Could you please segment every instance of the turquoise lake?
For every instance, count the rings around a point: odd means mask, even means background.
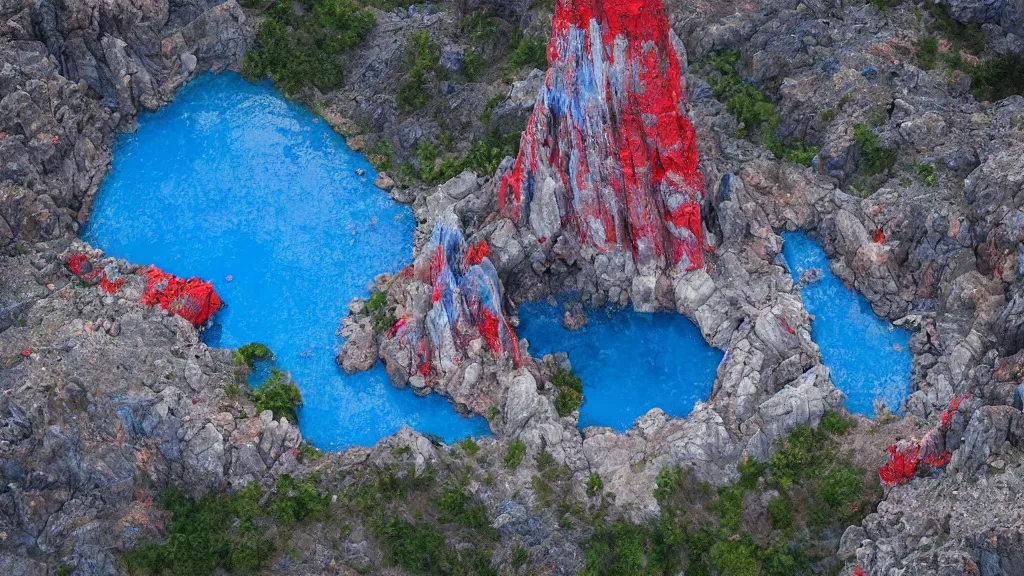
[[[352,152],[329,126],[304,107],[288,102],[269,84],[250,84],[234,73],[203,76],[182,89],[174,102],[156,113],[141,115],[138,132],[120,137],[115,147],[113,170],[103,182],[83,238],[109,254],[141,264],[154,264],[175,275],[211,280],[228,307],[218,313],[203,338],[211,346],[233,348],[252,341],[268,344],[277,354],[276,366],[291,373],[304,398],[299,421],[303,435],[321,449],[336,450],[355,445],[369,446],[405,425],[451,440],[490,433],[485,419],[460,417],[445,399],[435,395],[424,398],[392,387],[381,364],[363,374],[346,377],[333,360],[342,343],[336,332],[352,298],[365,295],[376,273],[398,271],[412,260],[413,214],[373,185],[377,174],[363,156]]]
[[[821,280],[803,287],[801,293],[806,310],[815,316],[811,323],[812,339],[820,346],[823,363],[830,368],[834,384],[848,396],[845,405],[848,410],[871,417],[875,415],[874,400],[881,400],[892,412],[901,412],[903,403],[911,391],[911,355],[909,351],[910,332],[894,326],[889,322],[875,315],[867,299],[844,285],[831,271],[829,261],[823,248],[802,232],[783,233],[783,255],[796,282],[807,269],[818,268],[824,272]]]
[[[587,309],[589,323],[579,330],[570,331],[562,327],[563,308],[543,301],[522,303],[519,307],[520,324],[519,335],[530,341],[530,353],[536,357],[559,351],[568,352],[574,371],[583,382],[585,400],[580,410],[580,426],[609,426],[620,432],[628,430],[639,417],[656,407],[673,416],[686,417],[697,402],[707,400],[711,393],[717,370],[724,354],[706,343],[697,327],[681,314],[642,314],[631,310]]]

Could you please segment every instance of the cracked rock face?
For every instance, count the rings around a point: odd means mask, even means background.
[[[549,54],[551,66],[522,141],[520,154],[512,171],[503,178],[499,189],[501,212],[531,231],[546,250],[556,250],[562,242],[597,269],[597,288],[603,292],[615,288],[620,298],[630,297],[639,309],[654,310],[654,284],[663,272],[701,269],[704,264],[700,206],[704,196],[704,180],[699,170],[694,131],[687,116],[684,75],[660,0],[589,1],[557,3]]]

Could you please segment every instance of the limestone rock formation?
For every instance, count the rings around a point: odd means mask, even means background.
[[[701,224],[701,203],[704,198],[704,181],[699,169],[694,130],[687,116],[685,80],[661,0],[591,0],[570,2],[558,1],[549,51],[550,69],[522,141],[520,153],[513,170],[503,178],[499,190],[502,213],[529,229],[549,252],[565,242],[588,265],[599,268],[597,289],[604,291],[617,287],[630,294],[637,307],[653,308],[653,285],[662,273],[698,269],[704,266],[704,237]]]

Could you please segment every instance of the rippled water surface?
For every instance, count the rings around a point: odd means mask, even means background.
[[[849,289],[831,272],[828,259],[823,249],[803,232],[782,233],[784,241],[783,254],[796,282],[807,269],[818,268],[825,272],[822,280],[804,287],[801,291],[805,307],[815,318],[811,323],[812,337],[821,349],[823,362],[830,367],[834,384],[847,395],[846,408],[852,412],[875,416],[873,401],[880,398],[891,411],[897,412],[910,392],[911,355],[909,351],[910,333],[875,315],[867,299],[858,293]]]
[[[717,369],[724,353],[707,344],[696,326],[683,316],[675,314],[642,314],[627,310],[587,310],[589,323],[581,330],[571,331],[562,328],[562,307],[538,301],[519,305],[520,336],[529,339],[531,355],[537,356],[558,351],[567,351],[575,372],[583,381],[585,400],[580,413],[580,426],[608,426],[620,431],[628,430],[638,417],[657,407],[674,416],[687,416],[697,402],[707,400],[711,393]]]
[[[322,449],[338,449],[353,445],[371,445],[405,424],[450,440],[488,433],[483,418],[463,418],[441,397],[416,398],[409,390],[394,390],[380,364],[368,373],[346,377],[333,361],[341,342],[335,333],[352,297],[366,294],[367,285],[377,273],[397,270],[411,261],[413,214],[373,186],[376,174],[364,157],[350,151],[340,137],[308,110],[287,101],[270,86],[249,84],[236,74],[206,75],[184,88],[171,106],[140,118],[138,133],[121,137],[116,145],[112,172],[103,182],[84,238],[113,256],[160,267],[177,275],[212,280],[227,305],[204,336],[210,345],[233,348],[252,341],[266,342],[277,354],[277,366],[292,373],[305,398],[299,421],[304,435]]]

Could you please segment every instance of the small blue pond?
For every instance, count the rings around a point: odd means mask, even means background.
[[[898,412],[910,392],[911,356],[909,349],[910,333],[875,315],[867,299],[846,287],[830,270],[829,261],[822,247],[802,232],[782,233],[784,241],[783,254],[796,282],[807,269],[818,268],[824,272],[824,278],[801,289],[805,309],[816,317],[811,324],[813,340],[820,346],[823,362],[830,368],[834,384],[847,395],[846,409],[872,417],[875,413],[873,401],[880,398],[891,411]]]
[[[580,411],[580,426],[608,426],[620,431],[628,430],[638,418],[656,406],[672,416],[686,417],[697,402],[708,400],[723,353],[707,344],[696,326],[683,316],[675,314],[643,314],[625,310],[588,309],[589,323],[581,329],[571,332],[562,327],[563,308],[541,301],[535,301],[519,305],[519,334],[530,342],[530,353],[535,356],[561,351],[568,352],[575,373],[583,380],[585,401]]]
[[[216,324],[204,336],[210,345],[233,348],[252,341],[264,342],[277,353],[277,365],[292,374],[306,402],[299,417],[303,434],[322,449],[339,449],[354,445],[370,445],[406,424],[449,440],[489,433],[484,418],[463,418],[441,397],[416,398],[409,390],[394,390],[381,366],[361,375],[345,376],[333,361],[341,343],[336,333],[351,298],[365,294],[368,282],[378,273],[400,269],[412,258],[413,215],[372,185],[377,175],[365,158],[350,151],[340,137],[308,110],[287,101],[269,85],[251,85],[235,74],[202,77],[184,88],[173,103],[156,113],[141,116],[138,133],[120,138],[115,148],[113,171],[103,182],[84,238],[109,254],[139,263],[151,263],[179,276],[210,279],[228,306],[215,317]]]

